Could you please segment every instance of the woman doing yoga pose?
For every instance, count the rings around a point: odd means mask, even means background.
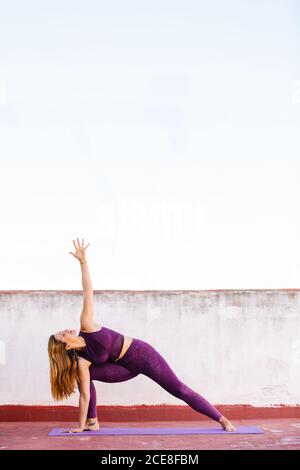
[[[76,330],[66,330],[60,331],[50,336],[48,344],[48,351],[50,363],[50,374],[51,392],[54,399],[58,401],[69,397],[78,388],[80,393],[79,402],[79,427],[68,431],[74,433],[86,430],[99,430],[96,407],[96,392],[93,380],[111,383],[127,381],[142,373],[154,381],[171,394],[187,403],[190,407],[220,423],[225,431],[235,431],[233,424],[202,396],[183,383],[175,374],[166,361],[156,349],[147,342],[136,338],[127,337],[116,331],[94,323],[93,294],[93,289],[87,263],[85,251],[89,244],[84,248],[84,238],[81,245],[77,237],[77,246],[74,239],[75,253],[68,252],[80,261],[82,277],[83,295],[83,307],[80,319],[80,332],[76,336]]]

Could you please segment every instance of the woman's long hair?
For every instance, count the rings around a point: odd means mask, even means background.
[[[76,350],[66,350],[65,345],[62,341],[56,340],[55,335],[50,335],[48,343],[48,351],[50,363],[50,375],[51,393],[55,401],[59,401],[70,397],[73,392],[74,394],[79,383],[78,371],[77,368],[77,355]]]

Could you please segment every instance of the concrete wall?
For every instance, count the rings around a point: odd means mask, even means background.
[[[102,325],[149,342],[163,355],[179,378],[214,404],[251,404],[255,406],[267,406],[279,404],[294,405],[300,403],[300,290],[286,290],[171,291],[95,291],[95,321]],[[45,405],[78,405],[78,391],[72,398],[58,403],[53,401],[50,393],[47,345],[49,335],[60,329],[80,327],[79,320],[82,304],[82,291],[0,291],[0,315],[1,321],[0,344],[0,404]],[[171,395],[147,377],[141,375],[129,381],[112,384],[95,382],[98,395],[98,405],[185,404]]]

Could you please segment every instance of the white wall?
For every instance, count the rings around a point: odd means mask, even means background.
[[[300,291],[250,290],[234,291],[192,291],[146,292],[98,291],[95,295],[95,320],[100,324],[129,336],[140,338],[151,343],[164,357],[181,380],[215,404],[248,404],[260,406],[275,404],[300,404],[300,377],[299,373],[300,357]],[[47,346],[48,338],[51,334],[63,328],[79,328],[79,319],[82,302],[81,292],[35,291],[14,293],[0,293],[1,334],[0,339],[4,345],[0,362],[0,404],[49,405],[78,405],[78,392],[71,398],[62,402],[53,402],[50,392]],[[98,394],[98,405],[184,404],[147,377],[141,375],[129,381],[111,384],[94,381]]]

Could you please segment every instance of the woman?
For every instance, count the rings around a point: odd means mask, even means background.
[[[58,401],[69,397],[78,386],[80,394],[79,401],[79,427],[68,431],[75,433],[85,430],[99,430],[96,407],[96,391],[92,379],[110,383],[126,381],[135,377],[139,374],[143,374],[150,378],[171,394],[184,401],[195,410],[219,422],[225,431],[235,431],[236,427],[202,396],[194,391],[178,379],[164,358],[148,343],[139,339],[128,337],[106,327],[94,324],[93,295],[93,289],[85,253],[88,246],[84,247],[84,238],[81,245],[77,237],[77,246],[74,240],[75,253],[69,252],[79,261],[81,266],[83,293],[83,307],[80,319],[80,325],[81,329],[77,337],[76,330],[66,330],[60,331],[50,336],[48,344],[48,351],[50,362],[50,374],[51,392],[54,399]]]

